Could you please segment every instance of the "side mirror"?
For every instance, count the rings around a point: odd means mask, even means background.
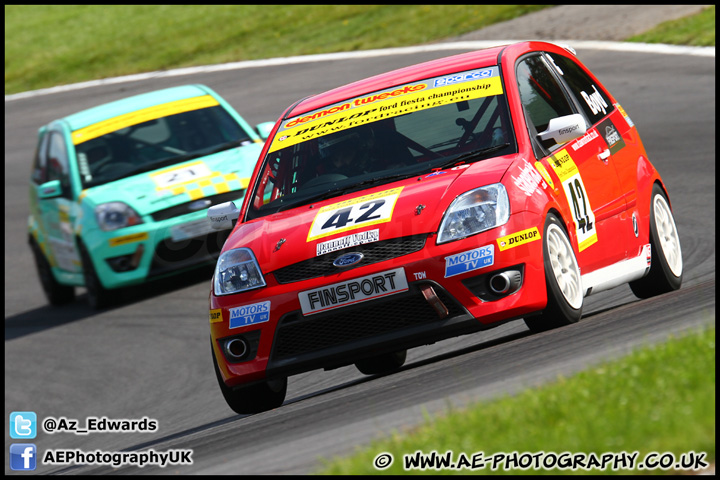
[[[241,210],[237,208],[234,202],[230,201],[210,207],[207,212],[207,216],[209,219],[214,230],[221,230],[232,229],[237,221]]]
[[[41,199],[49,199],[58,197],[63,194],[63,189],[60,180],[53,180],[45,183],[39,186],[38,191],[38,197]]]
[[[274,127],[274,123],[272,122],[264,122],[257,125],[255,126],[256,130],[262,139],[265,140],[268,138]]]
[[[584,135],[587,129],[584,117],[578,113],[566,116],[554,118],[550,120],[546,131],[538,133],[538,136],[542,141],[553,140],[558,144],[562,144]]]

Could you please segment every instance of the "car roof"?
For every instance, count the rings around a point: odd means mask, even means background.
[[[316,109],[368,93],[395,86],[436,76],[477,68],[498,65],[498,56],[506,46],[499,46],[442,58],[402,68],[360,80],[307,98],[298,103],[287,113],[286,117],[296,116]]]
[[[296,116],[355,97],[399,85],[429,78],[468,70],[496,65],[500,64],[500,54],[516,58],[527,52],[536,50],[559,51],[565,50],[574,56],[574,52],[569,47],[542,41],[523,41],[510,44],[506,44],[450,56],[398,69],[361,80],[303,99],[286,111],[284,118]]]
[[[67,123],[72,131],[121,115],[142,109],[169,102],[205,95],[212,94],[212,91],[203,85],[195,84],[168,88],[129,97],[87,109],[70,115],[61,119]]]

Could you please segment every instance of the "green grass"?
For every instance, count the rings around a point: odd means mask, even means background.
[[[184,67],[277,57],[415,45],[450,38],[542,9],[549,5],[211,5],[5,5],[5,95],[9,94],[103,78]],[[638,42],[655,42],[702,46],[715,45],[715,6],[700,14],[665,24],[652,32],[629,39]]]
[[[459,35],[544,8],[540,5],[290,5],[275,6],[246,5],[5,5],[5,94],[122,75],[192,66],[266,58],[414,45]]]
[[[9,94],[103,78],[184,67],[288,56],[416,45],[453,37],[539,10],[550,5],[212,5],[5,5],[5,95]],[[700,14],[665,24],[652,32],[629,39],[638,42],[656,42],[703,46],[715,44],[715,6]]]
[[[701,13],[676,20],[665,22],[649,32],[629,38],[628,41],[634,42],[653,43],[662,43],[678,45],[703,46],[715,46],[715,5],[703,10]]]
[[[639,452],[639,461],[650,452],[672,452],[678,460],[681,454],[706,452],[706,463],[715,463],[715,327],[671,339],[667,342],[638,349],[622,359],[606,363],[568,378],[558,378],[556,382],[512,396],[453,411],[440,418],[426,420],[425,424],[410,431],[395,434],[361,449],[352,457],[327,461],[321,474],[467,474],[472,472],[446,470],[403,471],[403,454],[453,451],[455,461],[462,452],[470,459],[475,452],[484,452],[485,458],[499,452],[537,453],[544,452],[597,453]],[[481,474],[585,474],[672,473],[658,469],[642,472],[623,470],[502,470],[487,469],[473,472]],[[395,459],[390,469],[379,471],[373,467],[374,457],[383,452],[391,453]]]

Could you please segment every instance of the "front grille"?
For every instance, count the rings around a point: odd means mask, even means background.
[[[160,221],[194,212],[195,210],[190,210],[188,207],[198,199],[161,210],[158,211],[151,214],[153,220]],[[211,202],[204,208],[206,208],[226,202],[242,199],[246,190],[242,189],[202,198]]]
[[[168,238],[158,244],[153,255],[148,277],[154,277],[184,268],[196,266],[216,261],[223,246],[231,231],[223,230],[206,235],[176,242]]]
[[[281,319],[276,334],[272,357],[272,361],[278,361],[289,358],[404,329],[440,321],[438,314],[425,299],[417,288],[412,288],[409,293],[389,297],[383,300],[372,301],[354,308],[343,308],[331,313],[303,317],[301,312],[295,312],[287,315]],[[467,313],[450,295],[438,286],[434,285],[436,293],[449,310],[449,315],[446,319],[462,315]]]
[[[333,261],[346,252],[359,252],[364,255],[363,259],[353,267],[358,267],[372,264],[409,254],[421,250],[424,246],[428,234],[417,235],[364,244],[336,251],[316,257],[276,270],[274,274],[278,283],[284,284],[319,277],[326,275],[338,273],[339,269],[333,265]]]

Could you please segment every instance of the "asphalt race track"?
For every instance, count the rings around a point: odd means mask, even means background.
[[[470,337],[462,337],[409,351],[407,364],[395,375],[364,377],[351,366],[327,372],[317,371],[290,378],[287,401],[280,409],[252,416],[238,416],[226,406],[215,381],[210,353],[207,303],[211,271],[200,271],[166,283],[124,292],[121,305],[97,313],[87,306],[82,288],[75,303],[62,308],[47,307],[27,242],[28,182],[38,127],[48,121],[88,107],[133,94],[186,83],[205,83],[226,98],[251,124],[276,120],[287,105],[302,97],[376,73],[465,50],[439,51],[269,66],[191,75],[165,76],[11,100],[5,102],[5,419],[14,411],[35,411],[39,422],[48,417],[74,419],[83,427],[88,417],[158,420],[155,432],[71,434],[41,432],[35,440],[39,457],[52,448],[106,451],[192,449],[193,465],[161,468],[38,465],[36,473],[209,474],[306,474],[322,466],[318,459],[351,453],[355,446],[422,421],[424,411],[444,411],[446,407],[521,389],[620,355],[639,344],[664,340],[669,334],[715,324],[715,57],[612,51],[578,48],[579,56],[619,100],[637,126],[650,157],[666,181],[682,242],[685,276],[682,290],[652,299],[638,300],[626,285],[587,298],[584,317],[579,324],[532,336],[520,320]],[[5,434],[6,454],[14,441]],[[13,473],[6,461],[5,474]]]

